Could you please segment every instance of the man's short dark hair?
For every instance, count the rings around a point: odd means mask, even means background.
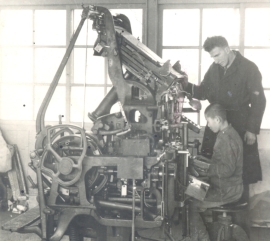
[[[208,37],[205,41],[203,45],[204,50],[207,52],[209,52],[216,47],[227,47],[229,46],[227,40],[222,36],[215,36],[211,37]]]
[[[226,121],[227,119],[227,115],[226,110],[222,105],[215,103],[210,104],[207,108],[206,108],[204,113],[206,117],[214,118],[219,116],[222,121]]]

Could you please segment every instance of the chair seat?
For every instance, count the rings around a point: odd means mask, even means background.
[[[217,207],[211,208],[212,211],[219,212],[236,212],[244,210],[248,207],[248,203],[247,202],[240,199],[240,200]]]

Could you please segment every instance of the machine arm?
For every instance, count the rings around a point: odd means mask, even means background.
[[[36,121],[36,133],[38,134],[44,131],[45,125],[44,121],[45,117],[46,111],[53,95],[57,86],[64,69],[67,63],[71,53],[73,49],[78,36],[82,28],[84,23],[88,16],[90,10],[94,10],[90,8],[92,7],[90,6],[86,7],[85,7],[83,11],[81,20],[72,38],[64,56],[60,64],[51,84],[41,105],[39,109]]]

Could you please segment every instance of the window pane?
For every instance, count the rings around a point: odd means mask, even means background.
[[[32,120],[33,106],[32,95],[33,97],[32,91],[32,87],[30,86],[26,86],[18,85],[20,86],[12,85],[4,85],[2,84],[0,88],[1,88],[1,92],[0,101],[1,102],[0,109],[0,118],[4,120]]]
[[[0,72],[1,80],[4,82],[32,82],[33,80],[33,50],[30,48],[3,48],[1,51],[1,57],[0,62],[1,70],[0,68],[1,74]]]
[[[263,118],[261,126],[262,129],[270,129],[270,102],[269,104],[270,96],[270,91],[265,90],[266,101],[267,99],[268,101],[266,103],[266,107]]]
[[[262,75],[262,79],[263,87],[265,88],[269,88],[270,86],[270,81],[269,83],[270,75],[269,61],[270,57],[270,50],[268,49],[246,49],[245,52],[245,57],[249,59],[255,63],[258,67]]]
[[[66,11],[64,10],[36,10],[35,13],[35,44],[38,45],[66,45]]]
[[[62,114],[62,119],[64,122],[65,118],[65,114],[66,108],[65,102],[66,104],[66,88],[59,85],[56,89],[46,112],[45,119],[47,121],[59,121],[58,116]],[[49,87],[50,86],[36,86],[35,89],[35,93],[34,100],[35,104],[34,109],[35,107],[35,113],[34,111],[35,117],[34,116],[35,120],[42,102],[46,94]]]
[[[203,9],[202,32],[202,42],[203,44],[207,37],[216,36],[220,35],[225,37],[230,45],[233,46],[238,46],[239,44],[240,26],[240,18],[239,9],[230,8],[218,9],[214,8],[216,9]]]
[[[142,28],[143,10],[141,9],[110,9],[112,15],[118,14],[122,14],[126,15],[129,19],[131,26],[132,34],[135,38],[139,38],[142,43]]]
[[[205,74],[209,68],[212,63],[214,62],[212,58],[211,58],[209,53],[203,50],[202,49],[201,59],[202,57],[201,64],[201,79],[202,77],[201,82],[203,79]]]
[[[107,74],[106,72],[107,79],[107,83],[108,85],[112,85],[112,82],[109,76],[109,74],[107,70],[106,69]]]
[[[51,83],[58,68],[60,64],[65,53],[65,49],[63,48],[36,48],[35,51],[35,82],[42,83]],[[66,73],[65,69],[64,69],[59,82],[65,82],[66,77]]]
[[[71,118],[70,116],[71,121],[80,122],[83,120],[83,111],[84,103],[83,105],[84,99],[84,88],[82,87],[72,87],[71,92]],[[87,116],[88,112],[90,112],[94,111],[104,97],[104,88],[102,87],[87,87],[86,89],[85,102],[85,108],[84,112],[85,122],[91,122]]]
[[[199,45],[199,37],[200,17],[200,13],[199,9],[167,9],[163,11],[163,46],[195,46]]]
[[[83,26],[78,37],[76,41],[76,45],[86,45],[86,38],[88,38],[87,45],[94,45],[98,35],[96,31],[92,29],[92,21],[88,19],[88,20],[85,21]],[[76,10],[74,10],[74,28],[73,32],[75,33],[76,30],[81,20],[81,18],[82,10],[80,9]],[[88,27],[87,29],[87,25],[88,23]],[[88,28],[88,32],[87,30]]]
[[[86,62],[86,52],[85,48],[83,49],[78,49],[78,48],[74,50],[74,82],[77,83],[84,83],[85,79],[85,65],[87,64],[86,82],[88,84],[104,84],[105,82],[105,58],[100,56],[93,56],[93,49],[88,48],[87,55],[87,63]]]
[[[245,21],[245,45],[248,46],[270,46],[270,30],[269,26],[270,20],[270,8],[258,8],[254,9],[248,8],[247,10],[246,8]]]
[[[1,10],[0,15],[0,44],[3,45],[31,45],[32,43],[32,38],[33,32],[32,25],[33,27],[32,20],[32,10]]]
[[[178,60],[179,60],[181,65],[181,69],[188,74],[189,79],[189,83],[190,82],[197,84],[198,82],[198,76],[199,52],[198,50],[184,49],[164,49],[162,55],[163,61],[167,61],[169,58],[172,65]]]

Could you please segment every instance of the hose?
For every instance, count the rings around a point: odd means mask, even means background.
[[[108,175],[104,175],[104,178],[103,179],[97,188],[94,189],[92,194],[94,195],[98,193],[100,190],[101,192],[101,190],[106,184],[108,179]]]

